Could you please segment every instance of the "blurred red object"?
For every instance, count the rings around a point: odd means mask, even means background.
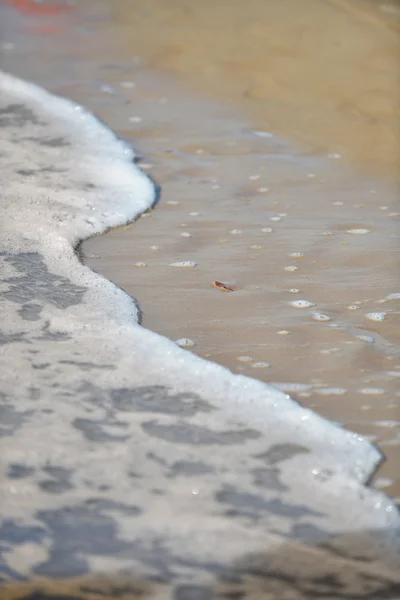
[[[4,3],[12,6],[25,14],[38,16],[43,15],[54,15],[67,12],[72,10],[71,6],[62,3],[56,2],[52,3],[40,2],[33,0],[0,0]]]

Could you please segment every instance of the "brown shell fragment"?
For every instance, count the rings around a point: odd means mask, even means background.
[[[221,291],[226,292],[232,292],[234,291],[233,288],[232,288],[227,285],[223,283],[218,281],[214,281],[213,285],[218,289]]]

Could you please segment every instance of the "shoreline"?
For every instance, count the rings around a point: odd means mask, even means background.
[[[230,373],[222,367],[193,356],[171,342],[130,322],[131,300],[122,291],[77,262],[72,246],[102,223],[121,221],[127,193],[137,212],[152,200],[142,175],[128,162],[130,155],[102,125],[72,103],[55,98],[36,87],[2,74],[3,153],[6,149],[10,161],[3,166],[3,243],[2,336],[8,352],[2,354],[2,385],[5,435],[2,453],[6,485],[2,485],[2,511],[11,528],[5,539],[8,545],[5,566],[12,578],[42,575],[69,577],[104,568],[104,556],[116,571],[128,568],[143,578],[174,568],[174,586],[211,583],[216,575],[204,565],[214,547],[220,570],[251,553],[275,553],[288,529],[314,522],[322,537],[353,553],[358,533],[368,542],[367,554],[386,579],[387,590],[396,585],[396,571],[390,572],[390,564],[395,565],[399,551],[395,535],[400,518],[388,497],[363,485],[379,460],[376,450],[359,436],[340,429],[266,384]],[[274,477],[260,486],[254,476],[260,477],[267,461]],[[141,543],[150,548],[162,533],[164,552],[161,559],[158,549],[140,551]],[[13,535],[15,527],[27,531],[26,545]],[[171,479],[170,469],[183,462],[187,466]],[[344,493],[348,502],[346,514],[341,511]],[[182,566],[189,555],[191,563],[190,573]],[[314,544],[307,534],[297,541]],[[62,548],[69,549],[68,560],[64,562]],[[203,471],[191,471],[200,461]],[[235,508],[234,520],[225,509]],[[139,186],[132,197],[132,183]],[[249,528],[249,516],[257,525]],[[86,532],[81,540],[78,529]]]

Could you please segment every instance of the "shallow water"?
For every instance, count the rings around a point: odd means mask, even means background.
[[[137,297],[143,311],[143,325],[174,339],[188,338],[196,343],[190,349],[232,369],[279,385],[305,404],[378,442],[389,459],[378,474],[377,484],[396,497],[400,495],[397,461],[400,453],[399,378],[400,372],[398,305],[400,290],[398,274],[398,196],[391,168],[395,162],[394,98],[394,82],[392,34],[397,23],[396,12],[386,13],[375,4],[364,4],[361,20],[357,18],[360,3],[330,2],[329,11],[340,10],[340,23],[346,24],[341,43],[348,60],[347,87],[363,83],[364,72],[354,58],[367,61],[364,44],[349,41],[355,26],[365,45],[372,35],[382,50],[376,73],[368,70],[369,85],[388,106],[382,126],[379,104],[369,104],[370,116],[357,117],[352,130],[347,111],[325,110],[326,101],[314,87],[305,100],[298,88],[274,81],[274,99],[268,105],[268,118],[261,119],[260,104],[244,101],[238,90],[249,75],[249,61],[234,65],[230,79],[222,68],[200,34],[181,43],[183,51],[165,52],[166,36],[174,36],[185,12],[177,2],[153,13],[151,4],[134,14],[123,1],[113,16],[106,3],[91,2],[45,21],[30,15],[22,16],[9,7],[1,7],[3,35],[2,66],[85,104],[121,135],[133,140],[145,157],[141,164],[162,186],[161,200],[153,212],[131,225],[85,243],[82,249],[85,262]],[[222,48],[233,40],[237,15],[233,9],[220,27]],[[361,166],[375,164],[377,171],[387,173],[384,179],[351,171],[339,154]],[[156,18],[160,20],[158,42],[148,49],[144,41]],[[193,74],[197,64],[196,78],[199,89],[207,84],[207,96],[194,94]],[[304,142],[301,147],[282,139],[276,133],[289,135],[293,126],[293,137]],[[235,291],[224,294],[212,285],[215,280],[228,284]],[[191,7],[191,33],[203,17]],[[180,261],[195,261],[195,268],[175,268],[168,265]],[[180,81],[153,69],[162,67],[181,75]],[[314,81],[313,58],[307,45],[306,61]],[[283,21],[271,12],[271,22],[278,30]],[[262,67],[255,65],[252,74],[262,82]],[[262,83],[262,102],[268,102],[268,89]],[[292,306],[297,301],[308,301],[312,306]],[[225,92],[230,104],[220,101]],[[341,94],[335,90],[336,108]],[[221,88],[222,75],[228,91]],[[290,52],[295,65],[296,50]],[[319,125],[328,120],[329,129]]]

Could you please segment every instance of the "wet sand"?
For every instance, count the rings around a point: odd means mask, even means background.
[[[36,34],[30,17],[16,18],[2,66],[84,103],[145,154],[142,165],[162,187],[161,199],[154,211],[135,223],[85,243],[81,251],[87,264],[137,297],[143,311],[143,325],[176,340],[184,337],[196,342],[191,350],[245,374],[278,384],[306,405],[379,443],[388,460],[378,474],[377,485],[399,497],[398,463],[400,448],[398,376],[400,372],[398,309],[398,189],[392,172],[397,163],[397,82],[398,4],[332,2],[307,4],[307,13],[294,6],[283,15],[276,3],[267,15],[264,2],[249,3],[244,27],[238,3],[231,3],[229,12],[207,4],[148,2],[133,12],[124,1],[114,5],[88,3],[73,14],[60,17],[56,46],[51,37]],[[217,279],[235,290],[226,294],[212,286]],[[173,268],[170,263],[194,260],[195,268]],[[307,308],[291,305],[298,300],[312,303]],[[314,17],[299,29],[304,13]],[[35,49],[28,63],[23,59]]]
[[[315,150],[341,153],[348,163],[354,164],[376,173],[397,170],[399,158],[399,85],[398,58],[400,54],[400,5],[398,1],[385,3],[375,0],[275,0],[267,2],[248,0],[245,5],[239,0],[205,0],[201,3],[190,0],[153,0],[135,5],[134,11],[129,0],[116,3],[111,0],[109,4],[119,25],[119,32],[130,50],[143,56],[153,66],[181,76],[191,88],[210,97],[216,96],[244,108],[252,116],[257,127],[265,127],[290,138],[310,143]]]

